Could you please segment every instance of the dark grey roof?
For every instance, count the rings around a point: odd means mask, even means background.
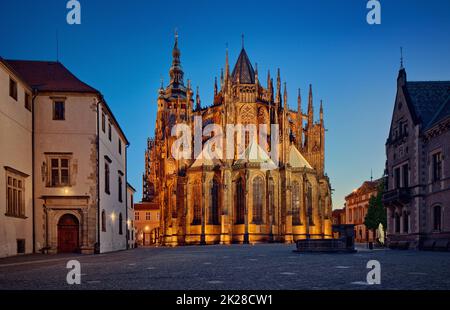
[[[255,73],[250,61],[244,48],[242,48],[242,49],[232,73],[232,77],[233,81],[238,82],[242,84],[254,84],[255,82]]]
[[[406,82],[406,88],[413,111],[422,124],[424,129],[426,129],[432,126],[444,118],[450,115],[450,81],[444,81],[440,82],[433,81],[429,82]]]

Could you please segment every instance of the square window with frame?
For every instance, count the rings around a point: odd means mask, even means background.
[[[53,120],[65,120],[65,102],[63,101],[54,101],[53,106]]]
[[[70,186],[70,157],[64,156],[62,157],[50,157],[49,162],[49,180],[48,187],[63,187]]]

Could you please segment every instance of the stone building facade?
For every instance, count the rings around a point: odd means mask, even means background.
[[[387,161],[386,166],[387,182],[388,186],[383,198],[385,204],[388,208],[388,239],[392,247],[398,246],[414,248],[447,248],[450,241],[450,163],[448,159],[450,155],[450,82],[440,81],[411,82],[407,80],[406,70],[402,67],[397,77],[397,89],[390,131],[386,144]]]
[[[331,191],[329,179],[324,172],[325,132],[322,103],[320,107],[320,118],[317,122],[314,117],[313,94],[310,86],[306,113],[302,112],[302,100],[299,91],[296,110],[289,109],[286,83],[282,91],[280,71],[278,70],[275,83],[268,72],[265,88],[257,67],[253,67],[243,46],[233,70],[230,70],[228,51],[219,82],[215,82],[213,103],[207,107],[202,107],[198,88],[195,96],[189,80],[185,85],[177,38],[175,39],[169,85],[160,88],[157,103],[157,117],[154,138],[149,139],[146,155],[146,170],[144,176],[144,201],[156,202],[161,207],[161,243],[167,245],[251,243],[266,242],[290,242],[304,238],[331,238]],[[200,138],[200,149],[187,151],[191,157],[175,158],[171,150],[178,137],[171,134],[175,124],[183,124],[193,132],[197,131],[196,118],[201,120],[202,128],[215,123],[225,134],[211,132]],[[257,132],[254,136],[250,131],[237,132],[226,132],[228,124],[255,125]],[[205,149],[212,150],[216,148],[224,154],[231,152],[231,156],[211,157],[205,153]],[[261,137],[260,124],[267,125],[268,137]],[[279,130],[272,132],[271,124],[279,125]],[[223,146],[231,139],[233,147]],[[275,156],[268,155],[276,149]]]
[[[373,231],[366,228],[364,222],[368,211],[370,198],[377,195],[378,189],[382,180],[369,181],[365,181],[360,187],[356,189],[350,194],[345,197],[346,202],[345,213],[345,224],[351,224],[355,225],[355,242],[374,242],[376,237]]]
[[[2,140],[2,155],[5,150],[19,150],[23,145],[27,146],[26,154],[30,157],[22,160],[31,170],[8,164],[16,170],[27,176],[25,185],[27,209],[25,216],[27,220],[27,230],[32,231],[31,247],[27,251],[52,253],[75,252],[88,253],[113,251],[127,248],[125,225],[127,216],[126,199],[126,151],[129,144],[118,123],[100,92],[79,80],[59,62],[10,60],[1,59],[2,65],[8,68],[11,80],[22,81],[26,88],[31,113],[27,118],[26,128],[30,128],[30,137],[26,138],[14,131],[9,134],[14,140],[7,144]],[[13,233],[9,227],[1,236],[2,241]],[[5,202],[7,197],[1,194],[0,199]],[[1,102],[2,107],[11,103]],[[17,155],[18,159],[23,155]]]

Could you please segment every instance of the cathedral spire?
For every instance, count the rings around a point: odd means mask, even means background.
[[[313,106],[313,97],[312,86],[310,83],[309,91],[308,108],[308,125],[310,128],[313,124],[314,115]]]
[[[225,79],[228,80],[230,74],[229,61],[228,44],[226,44],[226,53],[225,70]]]
[[[400,69],[404,69],[404,64],[403,51],[403,47],[400,47]]]
[[[271,78],[270,74],[270,70],[268,70],[267,77],[267,89],[270,89]]]
[[[271,95],[270,93],[271,97],[271,99],[270,97],[272,104],[274,101],[274,87],[273,78],[271,78],[270,83]]]
[[[197,85],[196,92],[196,110],[200,110],[201,108],[201,103],[199,91],[199,87]]]
[[[178,47],[178,33],[179,32],[175,31],[175,40],[174,47],[172,53],[173,60],[172,61],[172,66],[169,73],[170,73],[170,85],[173,87],[178,88],[178,86],[183,86],[183,79],[184,73],[181,66],[181,62],[180,59],[181,53]]]
[[[302,104],[301,100],[302,102],[301,95],[301,90],[299,87],[298,91],[298,95],[297,102],[298,107],[297,108],[298,114],[301,118],[302,111],[301,110],[301,102]]]
[[[321,99],[320,104],[320,123],[323,124],[323,102]]]
[[[299,150],[301,150],[303,146],[303,135],[302,137],[303,131],[302,111],[301,105],[302,101],[301,96],[301,91],[299,87],[298,91],[297,106],[297,124],[298,122],[297,129],[297,145]]]
[[[220,82],[220,88],[222,89],[224,85],[224,72],[222,67],[221,71]]]
[[[287,111],[289,109],[288,106],[288,97],[287,88],[287,84],[288,83],[284,82],[284,88],[283,99],[284,107]]]
[[[259,84],[258,69],[258,65],[259,64],[255,63],[255,84],[257,85]]]
[[[280,70],[278,67],[277,76],[277,86],[275,102],[278,106],[281,104],[281,81],[280,74]]]
[[[214,96],[217,96],[218,92],[217,77],[215,77],[214,88]]]

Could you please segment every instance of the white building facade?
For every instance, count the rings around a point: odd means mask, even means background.
[[[32,109],[31,105],[32,91],[0,57],[0,238],[0,257],[32,253],[33,249],[32,230],[33,213],[32,204],[32,124]]]
[[[30,225],[34,241],[34,252],[56,253],[78,252],[88,254],[123,250],[127,248],[126,229],[126,152],[129,144],[118,123],[99,91],[80,81],[59,62],[12,61],[4,60],[6,64],[24,80],[33,94],[34,113],[32,117],[31,141],[28,163],[35,168],[30,170],[30,181],[34,187],[32,191],[34,198],[29,202],[34,216],[34,224]],[[22,138],[16,139],[11,145],[21,145]],[[2,231],[1,239],[6,235]]]

